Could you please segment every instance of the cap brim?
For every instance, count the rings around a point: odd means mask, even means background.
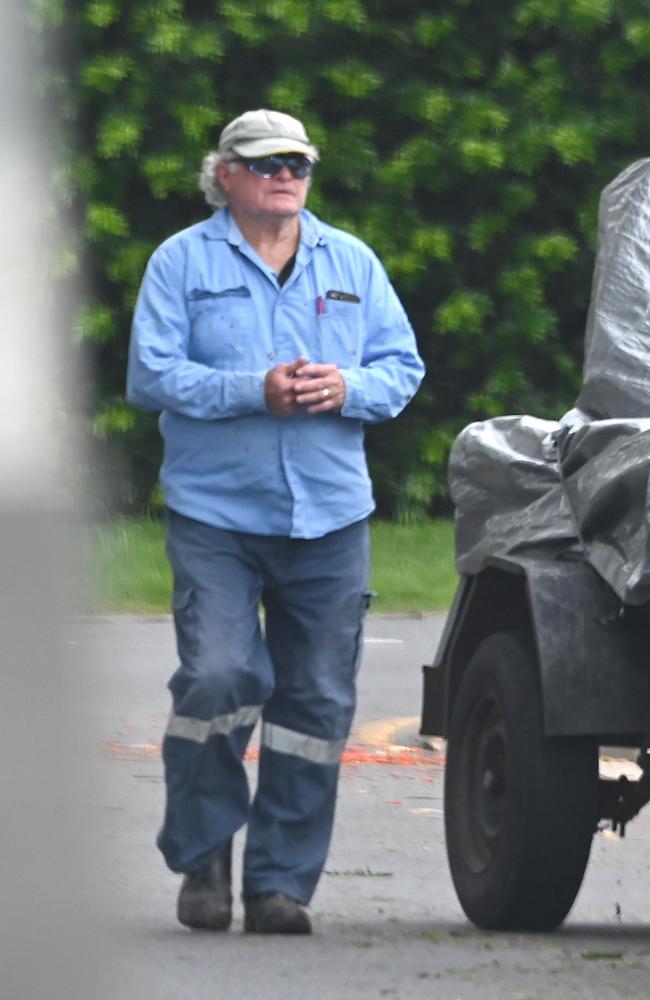
[[[238,142],[232,145],[232,151],[245,158],[253,158],[275,154],[286,153],[298,153],[315,160],[319,159],[318,151],[313,145],[294,140],[278,138],[266,138]]]

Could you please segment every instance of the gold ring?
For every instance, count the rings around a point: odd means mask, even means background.
[[[324,388],[322,391],[322,396],[325,400],[330,394],[330,392],[329,388]]]

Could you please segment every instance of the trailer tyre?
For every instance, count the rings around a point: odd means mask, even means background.
[[[582,882],[597,821],[598,750],[596,741],[590,737],[546,738],[543,729],[541,695],[535,660],[524,634],[503,632],[489,636],[478,646],[463,676],[453,704],[449,728],[445,782],[445,827],[449,864],[458,898],[469,920],[486,929],[549,930],[559,925],[569,912]]]

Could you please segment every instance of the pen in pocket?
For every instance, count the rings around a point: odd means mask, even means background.
[[[316,300],[316,312],[317,316],[321,316],[325,314],[326,309],[324,296],[319,295]]]

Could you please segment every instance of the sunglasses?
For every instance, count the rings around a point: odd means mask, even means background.
[[[286,166],[294,178],[303,179],[311,175],[315,162],[302,154],[274,154],[266,156],[248,159],[244,158],[239,159],[253,175],[267,180],[274,177]]]

